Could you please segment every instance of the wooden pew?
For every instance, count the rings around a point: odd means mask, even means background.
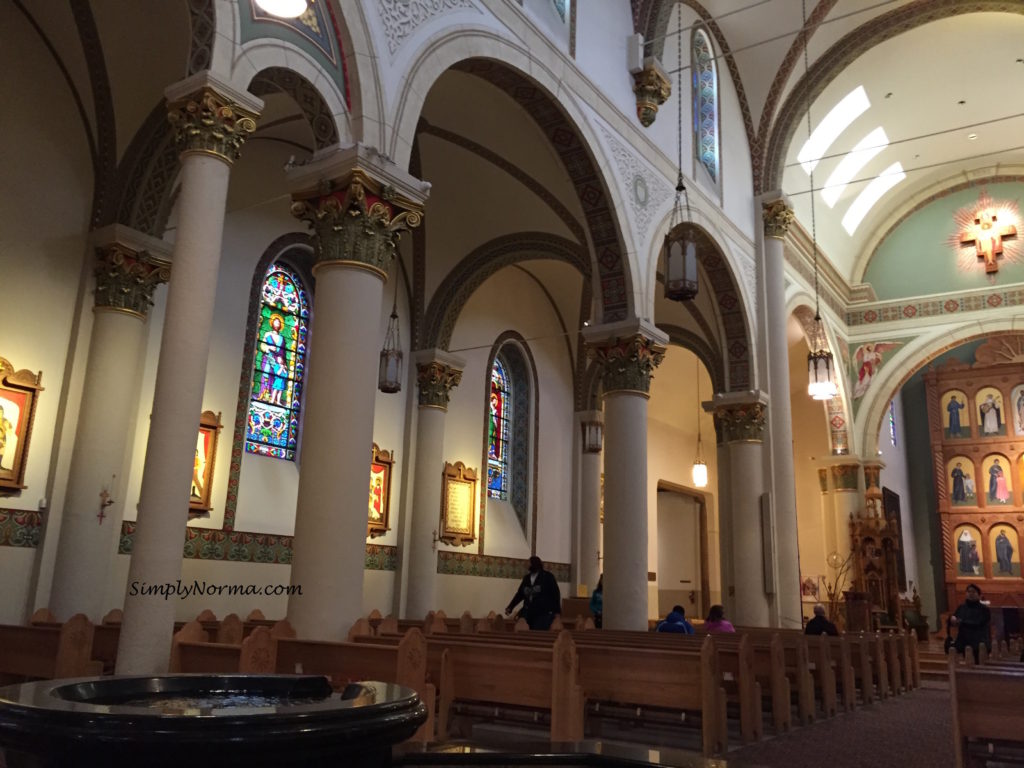
[[[982,765],[987,761],[999,761],[1005,751],[1012,750],[1018,762],[1024,746],[1024,732],[1021,727],[1024,717],[1024,666],[1018,662],[1015,666],[1005,667],[1001,664],[991,667],[962,665],[957,663],[957,655],[951,653],[949,657],[950,695],[952,701],[954,746],[957,768]],[[983,759],[975,760],[971,752],[983,752]]]
[[[169,671],[173,673],[211,673],[273,674],[275,670],[276,646],[278,639],[266,627],[258,627],[240,643],[213,643],[206,640],[206,632],[198,622],[189,622],[173,637]]]
[[[94,627],[84,614],[77,614],[60,626],[0,626],[0,677],[8,678],[12,682],[22,679],[56,679],[100,675],[102,671],[102,663],[91,659],[94,634]]]
[[[364,680],[376,680],[396,683],[416,691],[428,709],[428,719],[414,736],[413,740],[430,741],[434,733],[435,686],[427,681],[426,674],[427,651],[424,636],[418,628],[413,627],[403,635],[400,642],[394,645],[375,645],[281,638],[277,643],[274,672],[289,674],[319,674],[328,676],[336,687],[342,687],[349,682]]]
[[[724,752],[727,744],[726,717],[726,696],[721,684],[718,656],[710,640],[698,641],[680,636],[619,633],[628,639],[613,643],[613,634],[603,630],[572,633],[526,632],[508,634],[438,635],[428,637],[428,671],[433,678],[443,653],[448,653],[455,672],[440,672],[441,704],[438,711],[439,734],[444,737],[447,722],[445,680],[462,672],[460,661],[470,648],[481,655],[479,662],[491,677],[492,695],[512,696],[505,687],[518,688],[516,658],[524,651],[549,651],[564,637],[574,641],[582,696],[587,702],[616,704],[631,707],[653,707],[700,713],[702,749],[706,755]],[[364,644],[397,643],[402,635],[364,636],[352,638]],[[639,639],[650,641],[649,647],[634,647]],[[693,643],[689,648],[681,646],[686,639]],[[535,703],[518,705],[544,708]]]

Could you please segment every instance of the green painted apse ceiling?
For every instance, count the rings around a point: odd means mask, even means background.
[[[878,247],[865,272],[863,282],[872,284],[879,301],[908,297],[1005,286],[1024,282],[1024,226],[1018,222],[1018,236],[1004,240],[1004,257],[997,259],[999,269],[991,279],[986,275],[984,262],[978,258],[972,245],[957,246],[954,242],[962,228],[956,221],[957,213],[976,206],[982,194],[987,194],[995,206],[1010,204],[1019,214],[1024,208],[1024,182],[1013,181],[988,185],[978,184],[943,194],[908,216],[893,229]]]

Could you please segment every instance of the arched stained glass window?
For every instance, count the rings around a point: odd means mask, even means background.
[[[268,269],[261,288],[256,349],[254,357],[252,380],[245,446],[247,452],[281,459],[294,460],[297,441],[306,353],[309,315],[308,295],[298,274],[281,263],[274,263]]]
[[[489,498],[508,499],[509,455],[509,427],[511,420],[512,393],[510,383],[501,360],[496,356],[491,371],[489,402],[487,491]]]
[[[713,183],[717,185],[719,181],[718,90],[717,73],[713,48],[709,37],[703,29],[698,28],[693,31],[691,47],[694,135],[695,152],[697,161],[705,168]]]

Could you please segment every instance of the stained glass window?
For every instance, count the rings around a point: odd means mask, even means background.
[[[563,22],[566,20],[569,4],[569,0],[553,0],[555,9]]]
[[[281,459],[294,460],[297,441],[308,332],[309,304],[307,293],[298,274],[281,263],[271,265],[262,284],[245,447],[247,452]]]
[[[717,74],[713,49],[707,33],[702,29],[695,29],[692,38],[691,54],[692,62],[694,138],[696,157],[699,163],[704,166],[714,183],[718,184],[719,170],[718,106],[718,91]]]
[[[897,440],[895,418],[895,401],[891,401],[889,408],[889,416],[888,416],[890,440],[893,447],[897,447]]]
[[[511,386],[504,367],[500,359],[496,357],[492,366],[489,397],[487,494],[490,498],[508,499],[509,452],[509,427],[511,420]]]

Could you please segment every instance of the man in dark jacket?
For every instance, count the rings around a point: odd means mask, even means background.
[[[991,649],[990,630],[990,609],[981,602],[981,589],[972,583],[966,590],[966,601],[958,607],[949,620],[949,625],[958,627],[958,632],[954,645],[957,652],[962,655],[967,647],[971,647],[976,662],[978,661],[979,647],[983,643]]]
[[[672,610],[663,621],[659,622],[655,629],[656,632],[690,634],[694,634],[694,628],[685,618],[685,610],[683,606],[679,605],[675,605]]]
[[[825,606],[819,603],[814,606],[814,617],[807,624],[805,630],[805,634],[818,636],[824,634],[835,636],[839,634],[835,624],[829,621],[826,616],[826,611]]]
[[[522,580],[516,593],[504,612],[509,615],[521,601],[524,605],[520,614],[527,622],[531,630],[548,630],[556,615],[560,614],[561,602],[560,590],[553,574],[544,569],[542,560],[535,555],[529,558],[529,572]]]

